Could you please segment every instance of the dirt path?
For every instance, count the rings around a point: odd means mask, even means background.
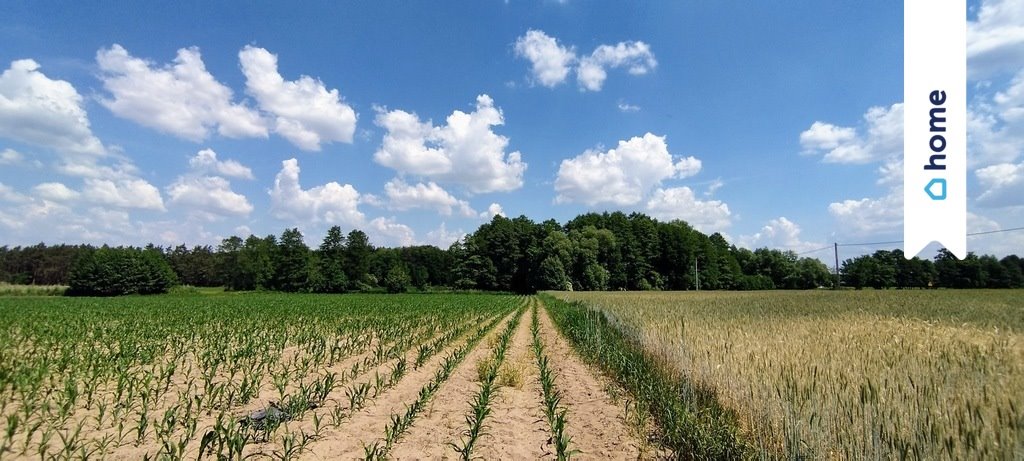
[[[415,401],[421,388],[428,383],[448,354],[465,344],[475,329],[471,327],[469,333],[453,342],[430,358],[423,366],[416,370],[411,370],[392,388],[386,391],[371,402],[366,407],[354,414],[336,430],[328,430],[321,439],[311,443],[301,455],[300,459],[361,459],[364,455],[364,446],[382,438],[392,413],[404,412],[406,405]],[[477,344],[470,356],[481,349],[485,349],[490,337],[497,335],[514,313],[506,317]],[[470,362],[464,361],[457,369],[464,369]],[[411,353],[407,356],[411,359],[415,356]]]
[[[502,330],[503,323],[497,327],[469,353],[452,375],[441,387],[431,400],[423,414],[416,420],[411,428],[399,441],[392,450],[390,456],[395,459],[458,459],[458,454],[449,443],[457,443],[467,426],[465,416],[469,409],[471,398],[479,389],[477,363],[489,357],[492,353],[491,346]],[[493,428],[494,421],[488,418],[486,424]],[[524,319],[529,314],[524,313]]]
[[[580,360],[567,342],[555,328],[542,303],[539,315],[540,333],[551,365],[556,373],[555,386],[562,394],[562,404],[567,408],[567,422],[566,431],[572,440],[570,448],[581,451],[572,457],[578,459],[637,459],[641,456],[640,443],[629,429],[623,419],[624,409],[614,404],[605,390],[605,383]]]
[[[550,431],[543,413],[542,391],[539,382],[539,371],[531,348],[532,338],[530,327],[532,309],[528,306],[514,334],[505,359],[505,364],[521,372],[521,382],[519,387],[507,386],[500,387],[497,393],[497,398],[492,404],[492,412],[485,424],[488,429],[481,438],[473,454],[484,459],[505,459],[509,460],[532,459],[554,459],[554,447],[548,444]]]

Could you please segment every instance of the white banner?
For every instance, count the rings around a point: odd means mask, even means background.
[[[907,259],[917,255],[933,241],[937,241],[960,259],[966,255],[966,0],[904,0],[904,251]]]

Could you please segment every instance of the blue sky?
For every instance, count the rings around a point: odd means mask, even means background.
[[[229,235],[278,233],[286,227],[300,227],[314,245],[330,225],[363,229],[379,245],[428,243],[446,246],[496,213],[564,221],[585,211],[641,211],[663,219],[684,219],[705,232],[721,232],[735,244],[807,251],[837,242],[899,241],[902,231],[902,3],[889,1],[835,2],[568,2],[373,2],[236,5],[205,2],[139,5],[129,11],[116,4],[36,3],[0,5],[0,245],[45,242],[212,244]],[[969,3],[969,232],[1024,226],[1024,0],[985,0]],[[1024,249],[1021,232],[969,239],[970,250],[1003,254]]]

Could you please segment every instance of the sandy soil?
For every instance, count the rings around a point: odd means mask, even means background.
[[[550,428],[543,414],[543,398],[532,343],[530,306],[539,305],[540,332],[551,367],[556,373],[555,385],[562,395],[561,406],[567,409],[567,433],[573,439],[570,448],[580,450],[572,457],[582,459],[638,459],[658,456],[642,452],[642,442],[624,421],[623,407],[615,403],[607,393],[609,385],[600,375],[583,363],[556,329],[540,301],[534,297],[528,303],[511,338],[505,361],[521,374],[520,384],[499,387],[491,404],[491,413],[485,421],[485,433],[477,442],[473,456],[482,459],[555,459],[554,447],[550,439]],[[420,390],[432,377],[447,355],[464,344],[477,329],[472,327],[435,354],[422,366],[414,371],[415,348],[404,352],[409,365],[406,374],[399,382],[376,397],[368,396],[364,408],[349,415],[336,427],[329,423],[333,407],[347,407],[346,386],[337,387],[328,397],[324,407],[308,411],[301,419],[285,423],[270,443],[251,443],[244,448],[247,455],[268,456],[281,450],[281,434],[314,433],[314,414],[321,420],[321,432],[299,455],[298,459],[358,459],[364,456],[364,445],[383,439],[391,414],[404,412],[407,405],[415,401]],[[492,347],[506,324],[514,318],[514,311],[501,320],[467,355],[390,452],[392,459],[459,459],[451,444],[460,442],[467,425],[465,416],[469,410],[471,398],[478,390],[477,363],[490,357]],[[142,445],[134,447],[134,434],[127,436],[124,444],[107,452],[107,459],[139,459],[160,449],[151,432]],[[278,395],[268,375],[264,380],[255,399],[228,410],[230,414],[240,417],[277,399]],[[329,367],[319,367],[310,374],[341,373],[372,357],[373,347],[361,347]],[[185,459],[196,459],[201,437],[213,424],[217,414],[203,414],[197,422],[197,434],[185,449]],[[388,376],[396,360],[390,359],[361,371],[349,384],[372,381],[375,373]],[[91,420],[96,412],[83,410],[74,413],[70,423],[85,421],[89,437],[116,434],[116,430],[107,426],[96,432]],[[174,400],[175,392],[170,392],[150,410],[159,413]],[[293,359],[302,353],[289,347],[280,356]],[[174,377],[173,388],[183,387],[183,373]],[[131,431],[135,422],[125,420],[126,431]],[[21,458],[18,454],[7,452],[3,458]],[[38,458],[38,454],[28,452],[24,458]],[[289,386],[289,392],[296,386],[296,377]],[[111,392],[104,386],[103,394]]]
[[[425,410],[416,420],[407,432],[392,449],[391,456],[395,459],[458,459],[458,455],[448,443],[456,443],[467,426],[465,415],[468,410],[471,397],[479,387],[476,364],[491,355],[490,344],[499,336],[505,322],[497,326],[470,352],[433,397]]]
[[[641,455],[640,442],[630,431],[623,418],[624,410],[614,404],[605,390],[607,384],[580,360],[565,339],[556,330],[545,308],[539,314],[540,332],[551,366],[556,373],[555,386],[562,394],[561,404],[567,408],[567,422],[566,431],[571,438],[570,448],[581,451],[572,457],[579,459],[638,459]]]
[[[506,352],[506,366],[512,365],[522,371],[523,382],[519,388],[508,386],[499,388],[496,399],[492,404],[492,412],[485,424],[487,430],[478,442],[473,454],[484,459],[504,459],[511,460],[534,459],[554,459],[554,446],[548,443],[550,430],[543,413],[542,391],[539,382],[539,373],[532,349],[532,335],[530,330],[531,310],[527,310],[522,316],[509,348]]]
[[[446,356],[468,340],[468,335],[464,335],[433,356],[419,370],[410,370],[397,385],[376,398],[360,411],[354,414],[337,429],[325,432],[324,437],[310,444],[299,458],[304,459],[361,459],[364,455],[364,446],[383,439],[386,427],[393,413],[404,412],[407,405],[415,401],[421,388],[428,383]],[[497,334],[508,319],[504,319],[475,346],[474,352],[483,348],[490,336]],[[463,361],[456,370],[464,369],[469,362]],[[471,328],[469,334],[475,329]]]

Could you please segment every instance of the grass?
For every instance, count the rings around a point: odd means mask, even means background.
[[[640,346],[646,358],[638,367],[656,369],[665,379],[703,390],[737,417],[723,422],[737,429],[751,456],[775,458],[908,459],[1016,459],[1024,449],[1024,342],[1024,292],[1019,290],[889,291],[714,293],[557,293],[558,298],[584,303],[574,306],[567,304],[552,312],[591,319],[581,327],[602,332],[600,325],[612,325],[625,343]],[[605,350],[618,341],[616,334],[603,338]],[[653,413],[660,426],[666,424],[655,408]]]
[[[61,285],[27,285],[11,284],[4,282],[0,282],[0,296],[62,296],[69,287]]]

